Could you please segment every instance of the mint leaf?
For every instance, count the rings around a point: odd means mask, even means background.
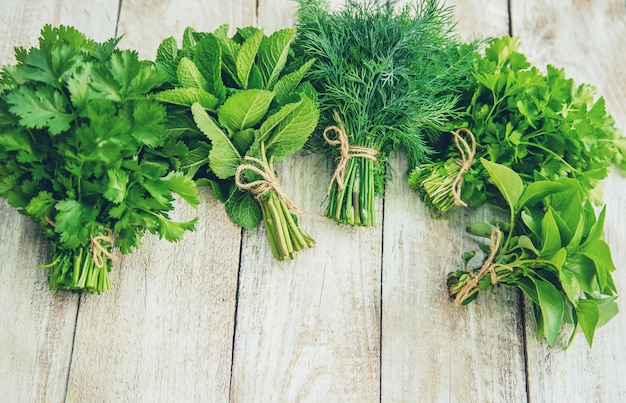
[[[276,127],[265,141],[267,154],[272,156],[275,162],[281,161],[284,157],[292,154],[302,148],[317,125],[319,114],[318,110],[312,102],[306,96],[302,95],[302,100],[296,108],[283,119],[282,118]]]
[[[219,103],[219,100],[212,94],[200,88],[176,88],[163,91],[155,95],[155,99],[162,102],[173,104],[188,106],[190,107],[194,102],[198,102],[206,109],[214,111],[216,110]]]
[[[198,127],[212,142],[212,147],[209,153],[209,163],[212,170],[218,178],[225,179],[234,176],[242,158],[235,147],[223,131],[219,127],[212,117],[210,117],[200,104],[194,103],[191,109],[194,119]]]
[[[256,89],[251,89],[236,93],[229,97],[218,111],[218,121],[231,132],[240,131],[254,126],[261,121],[268,111],[274,96],[274,92]]]
[[[194,62],[190,59],[184,56],[180,61],[177,70],[177,78],[180,84],[184,88],[196,88],[203,89],[207,88],[207,82]]]
[[[265,89],[272,89],[279,77],[286,63],[291,43],[296,34],[296,28],[287,28],[276,31],[268,37],[264,38],[260,45],[258,53],[258,63],[265,85]]]
[[[248,82],[249,76],[255,61],[259,47],[264,37],[262,30],[257,30],[242,44],[237,57],[236,64],[237,74],[240,84],[244,90],[249,87]]]
[[[262,218],[261,209],[258,202],[254,198],[251,193],[238,190],[234,192],[225,204],[226,211],[233,222],[247,229],[251,229],[257,227]]]
[[[222,80],[221,74],[222,58],[222,49],[216,36],[212,34],[208,34],[201,39],[197,46],[194,56],[194,60],[200,72],[206,80],[206,89],[219,100],[219,104],[223,102],[226,96],[226,88]]]

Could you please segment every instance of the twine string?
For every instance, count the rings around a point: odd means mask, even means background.
[[[469,281],[464,285],[455,298],[454,303],[455,307],[461,305],[464,300],[475,286],[476,287],[482,278],[489,272],[491,276],[491,284],[493,285],[497,284],[495,268],[503,265],[492,262],[498,250],[500,243],[502,234],[498,227],[494,227],[491,234],[490,254],[483,264],[479,272]]]
[[[283,199],[288,209],[299,214],[305,213],[285,194],[281,187],[269,164],[257,158],[249,156],[243,158],[251,163],[238,165],[235,175],[235,182],[238,188],[242,190],[249,190],[258,202],[269,192],[273,191]],[[251,171],[259,175],[261,179],[256,180],[249,182],[244,182],[244,171]]]
[[[332,184],[336,181],[339,192],[345,188],[345,178],[347,165],[350,159],[355,158],[365,158],[377,162],[376,156],[379,152],[372,148],[361,146],[350,145],[348,136],[341,124],[339,114],[335,111],[335,118],[339,125],[333,125],[326,127],[323,133],[324,140],[331,146],[339,146],[340,155],[335,159],[338,161],[326,194],[331,194]],[[336,135],[335,139],[329,137],[328,135],[332,130]]]
[[[114,262],[118,259],[108,250],[103,246],[101,242],[105,242],[109,244],[109,245],[113,245],[113,239],[111,235],[110,236],[111,231],[107,228],[108,235],[101,234],[94,237],[90,237],[90,242],[92,249],[92,256],[94,263],[98,268],[102,268],[105,262],[104,257],[105,256],[110,259]]]
[[[461,190],[464,179],[463,180],[463,175],[470,170],[476,153],[476,143],[474,134],[468,128],[460,128],[451,132],[453,136],[454,142],[460,154],[460,158],[455,158],[455,162],[461,167],[453,183],[452,192],[454,199],[454,204],[457,206],[467,207],[467,204],[461,198]],[[469,144],[465,138],[461,136],[461,132],[467,136],[470,140]]]

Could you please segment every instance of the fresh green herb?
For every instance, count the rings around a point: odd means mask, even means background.
[[[482,165],[506,202],[509,210],[509,221],[494,221],[490,224],[481,223],[470,226],[468,232],[478,237],[491,238],[490,244],[480,244],[481,248],[485,253],[485,258],[481,267],[470,271],[458,270],[449,274],[447,282],[450,293],[456,304],[467,304],[476,298],[479,292],[496,285],[519,288],[530,302],[536,323],[536,335],[545,337],[549,345],[554,345],[565,324],[573,324],[574,330],[570,337],[570,344],[577,330],[581,328],[590,346],[596,329],[617,314],[616,289],[611,273],[615,270],[608,244],[602,240],[605,210],[601,210],[597,218],[591,202],[585,198],[585,190],[576,179],[562,178],[554,181],[540,180],[524,185],[522,178],[508,167],[482,159]],[[465,254],[466,263],[473,254]]]
[[[294,47],[299,56],[317,58],[308,76],[320,95],[321,127],[327,128],[310,143],[313,149],[323,151],[325,155],[338,161],[329,189],[329,198],[325,215],[343,224],[375,226],[374,197],[383,194],[385,181],[389,178],[387,159],[396,151],[404,152],[412,167],[425,160],[429,152],[425,137],[440,130],[443,123],[454,116],[458,92],[469,84],[475,45],[462,45],[452,32],[451,12],[437,1],[429,0],[418,1],[415,7],[399,7],[395,1],[374,0],[363,2],[348,0],[342,10],[331,11],[327,2],[314,0],[298,0],[299,7],[296,20],[298,34]]]
[[[172,120],[171,130],[187,132],[186,139],[194,152],[187,165],[190,171],[198,180],[211,185],[217,198],[225,203],[226,210],[232,220],[245,228],[254,228],[263,220],[274,255],[279,260],[294,258],[296,252],[306,247],[314,247],[314,240],[299,226],[296,214],[299,210],[282,191],[274,171],[274,164],[302,148],[317,125],[319,112],[315,104],[315,91],[303,78],[314,61],[309,59],[298,66],[291,62],[290,47],[296,29],[282,29],[267,37],[260,29],[252,27],[240,28],[232,38],[225,35],[229,27],[223,26],[213,33],[199,33],[189,27],[185,32],[182,49],[178,49],[174,38],[167,38],[158,49],[157,66],[168,74],[171,87],[158,94],[158,100],[171,104],[172,115],[178,117]],[[191,113],[192,119],[184,120]]]
[[[518,52],[519,40],[506,36],[492,40],[482,55],[478,55],[475,64],[475,85],[467,92],[462,101],[467,107],[460,120],[450,123],[450,128],[465,127],[474,134],[476,143],[476,158],[483,158],[508,166],[520,175],[526,184],[538,180],[555,180],[565,176],[576,179],[587,194],[605,177],[612,163],[624,165],[622,158],[626,144],[612,118],[607,112],[603,98],[595,99],[595,89],[587,84],[576,86],[573,80],[566,77],[563,69],[548,66],[546,73],[531,65],[523,54]],[[437,159],[431,164],[422,165],[413,171],[408,182],[433,209],[437,215],[442,215],[455,205],[452,190],[453,178],[460,172],[452,161],[460,156],[456,146],[448,141]],[[499,198],[497,192],[488,183],[488,174],[482,165],[463,173],[462,198],[471,208]],[[594,202],[599,202],[600,196],[590,193]]]
[[[173,223],[166,213],[173,209],[174,192],[194,206],[198,203],[195,184],[178,170],[180,157],[189,151],[172,133],[165,133],[165,106],[147,98],[146,94],[163,82],[164,78],[151,63],[138,60],[137,52],[116,50],[120,38],[101,43],[94,42],[72,27],[45,25],[41,32],[38,48],[15,48],[16,65],[4,67],[0,77],[0,195],[19,211],[41,225],[50,246],[52,262],[44,266],[51,269],[49,279],[51,288],[100,293],[110,288],[109,272],[112,266],[114,245],[126,254],[140,245],[140,240],[146,230],[172,241],[180,240],[185,230],[193,230],[195,221]]]

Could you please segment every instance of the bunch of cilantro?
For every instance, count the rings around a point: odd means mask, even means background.
[[[200,184],[210,184],[217,198],[225,204],[226,210],[233,222],[247,229],[257,227],[262,220],[274,255],[277,260],[293,259],[299,250],[314,246],[314,240],[298,223],[298,208],[282,190],[274,169],[274,165],[302,148],[317,125],[319,113],[316,104],[316,93],[304,76],[313,63],[312,59],[299,63],[293,60],[290,46],[297,31],[291,28],[279,30],[268,36],[260,29],[253,27],[238,28],[233,36],[228,36],[228,25],[223,25],[212,33],[198,32],[192,28],[185,29],[180,50],[172,37],[165,39],[158,48],[156,66],[168,76],[168,86],[155,98],[167,104],[170,116],[169,131],[182,133],[191,151],[184,163],[184,170]]]
[[[136,52],[116,49],[120,38],[97,43],[72,27],[45,25],[41,31],[38,47],[14,49],[17,64],[4,67],[0,76],[0,195],[20,212],[39,224],[49,243],[52,262],[42,267],[50,268],[49,279],[51,290],[59,289],[100,293],[110,289],[109,273],[115,258],[113,247],[127,254],[140,245],[141,237],[148,231],[170,241],[180,240],[186,230],[193,230],[195,221],[175,222],[168,217],[176,194],[194,206],[198,203],[195,184],[180,171],[181,159],[189,151],[173,132],[166,131],[166,108],[147,96],[153,89],[163,84],[165,77],[149,62],[139,60]]]

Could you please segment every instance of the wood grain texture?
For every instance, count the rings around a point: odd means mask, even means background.
[[[295,261],[278,263],[272,257],[263,228],[245,235],[242,257],[233,369],[232,400],[237,402],[252,401],[318,401],[330,398],[357,402],[377,400],[379,395],[380,269],[382,228],[346,228],[319,216],[331,172],[326,165],[320,165],[318,156],[299,157],[284,160],[278,174],[286,192],[310,214],[301,217],[301,224],[317,241],[316,248],[300,251]],[[381,216],[380,203],[376,212]]]
[[[174,219],[187,220],[199,216],[196,232],[187,233],[183,241],[173,244],[149,235],[137,251],[120,259],[112,274],[112,291],[102,296],[84,295],[81,300],[72,367],[68,384],[68,401],[129,401],[154,402],[166,397],[188,402],[224,401],[228,399],[241,234],[241,230],[227,218],[223,205],[214,198],[209,189],[205,188],[199,193],[200,205],[196,211],[180,201]],[[123,1],[120,16],[120,32],[125,34],[122,47],[132,47],[145,57],[152,58],[161,39],[173,34],[180,41],[185,27],[192,26],[199,30],[211,30],[226,22],[237,25],[253,20],[251,2],[221,2],[217,5],[204,2],[167,2]]]
[[[232,31],[237,27],[253,25],[256,19],[256,0],[230,0],[226,1],[218,0],[205,1],[197,0],[184,0],[180,1],[168,0],[123,0],[118,30],[119,35],[126,35],[119,47],[139,50],[140,56],[146,58],[154,59],[159,43],[164,39],[171,36],[175,38],[180,46],[184,29],[190,26],[198,31],[205,32],[212,31],[222,24],[229,24]]]
[[[476,244],[465,233],[464,228],[471,223],[484,221],[486,215],[481,211],[460,211],[447,221],[431,219],[424,205],[406,184],[406,164],[397,160],[393,167],[396,174],[395,180],[388,186],[385,199],[384,247],[383,251],[382,380],[382,401],[397,402],[412,401],[447,402],[522,402],[526,402],[523,333],[518,293],[500,288],[495,294],[485,293],[468,307],[455,307],[448,298],[445,281],[447,273],[462,267],[461,253],[477,249]]]
[[[393,160],[394,180],[377,204],[378,226],[370,229],[339,226],[321,215],[333,164],[320,162],[318,155],[297,155],[277,164],[278,176],[286,193],[308,213],[300,217],[302,226],[318,241],[315,248],[301,251],[294,262],[278,262],[273,259],[263,227],[245,232],[230,222],[222,205],[205,189],[201,190],[198,211],[178,202],[177,219],[199,218],[197,230],[175,245],[148,235],[139,251],[120,257],[111,274],[113,290],[100,296],[49,292],[46,272],[35,267],[49,259],[39,228],[0,200],[0,388],[4,391],[0,402],[142,402],[165,401],[204,402],[285,402],[304,401],[405,402],[409,401],[532,402],[591,401],[612,403],[626,400],[626,367],[620,359],[626,350],[626,302],[618,299],[622,313],[596,334],[593,350],[587,347],[581,333],[569,351],[553,350],[534,338],[531,316],[523,317],[520,294],[502,289],[482,296],[468,307],[455,308],[446,296],[445,275],[461,264],[460,253],[475,247],[463,230],[466,225],[484,219],[483,211],[462,212],[449,221],[433,221],[415,194],[406,185],[406,163],[400,158]],[[509,31],[509,2],[513,34],[523,36],[522,49],[534,63],[559,65],[578,81],[596,85],[621,128],[626,128],[626,55],[626,5],[620,0],[593,1],[577,0],[451,0],[461,36],[471,38],[505,34]],[[208,31],[226,22],[235,27],[254,24],[270,32],[293,24],[294,2],[290,0],[183,1],[127,0],[120,2],[37,0],[26,2],[0,1],[0,64],[13,63],[12,48],[17,45],[33,46],[44,23],[73,25],[98,41],[123,33],[122,48],[137,49],[143,58],[153,58],[159,42],[169,35],[180,41],[185,26]],[[614,277],[619,291],[626,287],[626,250],[622,247],[626,234],[622,211],[626,210],[626,178],[614,173],[606,181],[607,220],[605,231],[618,270]],[[331,0],[332,7],[339,7],[343,0]]]
[[[382,349],[382,388],[381,401],[478,402],[526,402],[526,386],[524,362],[524,343],[519,296],[515,291],[500,289],[493,295],[488,292],[468,307],[455,307],[448,298],[445,281],[447,273],[462,267],[461,253],[478,248],[463,229],[468,225],[486,219],[482,211],[458,211],[450,220],[434,220],[416,194],[407,185],[407,166],[403,160],[396,160],[393,166],[394,181],[388,184],[385,197],[384,214]],[[465,1],[445,3],[452,7],[459,22],[458,32],[466,38],[484,38],[491,35],[502,35],[508,33],[507,6],[506,1],[492,2]],[[484,19],[485,15],[500,17],[492,20]]]
[[[512,1],[512,17],[513,33],[522,37],[522,49],[533,63],[543,67],[548,63],[564,68],[568,76],[573,78],[578,83],[586,82],[596,86],[599,94],[605,97],[608,109],[614,116],[619,127],[626,127],[626,104],[623,97],[626,92],[626,74],[623,67],[626,62],[626,4],[620,0],[598,2],[586,1],[543,1]],[[626,400],[626,369],[622,358],[626,348],[626,316],[626,302],[621,298],[617,298],[621,313],[604,327],[597,329],[592,349],[588,347],[581,332],[572,346],[564,351],[548,348],[544,342],[535,340],[532,326],[528,326],[528,371],[530,400],[534,402],[572,401],[618,402]],[[607,213],[605,228],[605,237],[611,248],[614,262],[618,269],[613,275],[618,291],[623,290],[626,285],[626,252],[623,247],[626,231],[624,218],[626,177],[613,173],[605,182],[604,188]],[[532,318],[528,315],[528,323],[532,324]]]
[[[4,391],[0,400],[11,402],[60,402],[64,400],[70,363],[78,301],[78,296],[66,293],[53,293],[48,289],[47,270],[37,269],[38,264],[46,263],[50,260],[45,240],[41,237],[39,228],[2,200],[0,204],[0,350],[0,389]],[[18,45],[28,47],[36,44],[43,24],[71,24],[80,29],[84,29],[95,39],[105,39],[114,33],[117,9],[115,5],[101,4],[95,8],[95,1],[69,1],[38,0],[30,2],[0,1],[0,65],[14,63],[13,48]]]
[[[167,397],[187,402],[223,401],[228,400],[239,251],[239,228],[228,221],[221,204],[214,199],[207,188],[202,190],[199,196],[202,201],[197,212],[187,205],[179,204],[175,218],[187,220],[200,213],[196,232],[190,233],[179,243],[173,244],[152,236],[145,237],[141,249],[119,260],[112,274],[112,290],[102,295],[83,295],[81,299],[72,364],[68,386],[68,402],[122,401],[155,402]]]

